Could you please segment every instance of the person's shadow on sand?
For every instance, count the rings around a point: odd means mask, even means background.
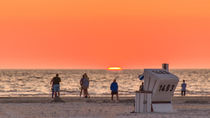
[[[64,103],[65,101],[60,98],[61,97],[56,96],[50,103],[60,103],[58,102]]]

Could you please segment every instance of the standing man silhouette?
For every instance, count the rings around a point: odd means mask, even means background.
[[[119,100],[118,93],[118,82],[117,84],[116,79],[114,79],[110,87],[111,93],[111,100],[113,100],[113,96],[116,95],[117,99],[118,100]]]
[[[52,78],[51,83],[53,84],[53,88],[55,96],[56,98],[58,94],[58,98],[60,95],[60,87],[61,77],[60,79],[59,74],[56,74],[56,76]]]
[[[181,85],[182,89],[181,90],[181,96],[185,96],[186,92],[187,83],[186,85],[185,80],[183,80],[183,83]]]

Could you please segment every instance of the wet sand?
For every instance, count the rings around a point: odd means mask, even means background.
[[[185,97],[173,97],[173,106],[175,110],[173,113],[131,113],[134,109],[134,97],[121,97],[119,101],[111,101],[109,97],[95,97],[91,98],[67,97],[63,97],[62,100],[66,102],[51,102],[53,98],[43,97],[0,97],[0,118],[82,118],[86,117],[91,118],[110,118],[114,117],[121,118],[175,118],[210,118],[210,97],[205,97],[197,96],[193,97],[187,96]]]

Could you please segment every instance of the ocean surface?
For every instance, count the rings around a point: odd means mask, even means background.
[[[89,90],[90,96],[110,96],[110,85],[112,81],[116,78],[119,86],[119,92],[120,96],[135,96],[135,91],[139,90],[140,83],[142,82],[138,79],[138,75],[143,73],[143,70],[124,70],[120,71],[98,70],[0,70],[0,97],[21,96],[49,96],[50,98],[51,93],[51,89],[50,80],[54,77],[56,73],[59,73],[62,81],[61,84],[61,96],[79,96],[80,90],[80,86],[79,82],[81,78],[83,73],[87,73],[90,79],[90,85]],[[175,96],[180,96],[181,84],[183,79],[185,79],[187,84],[187,96],[206,96],[210,95],[210,69],[174,69],[169,71],[174,74],[180,78],[180,82],[179,82],[175,92]]]

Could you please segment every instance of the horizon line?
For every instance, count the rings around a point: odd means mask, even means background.
[[[0,70],[108,70],[108,68],[0,68]],[[122,70],[137,70],[152,69],[163,69],[161,68],[122,68]],[[210,69],[210,68],[169,68],[169,70],[172,70],[181,69],[179,70],[184,69],[185,70],[186,69],[190,69],[188,70],[193,69]]]

